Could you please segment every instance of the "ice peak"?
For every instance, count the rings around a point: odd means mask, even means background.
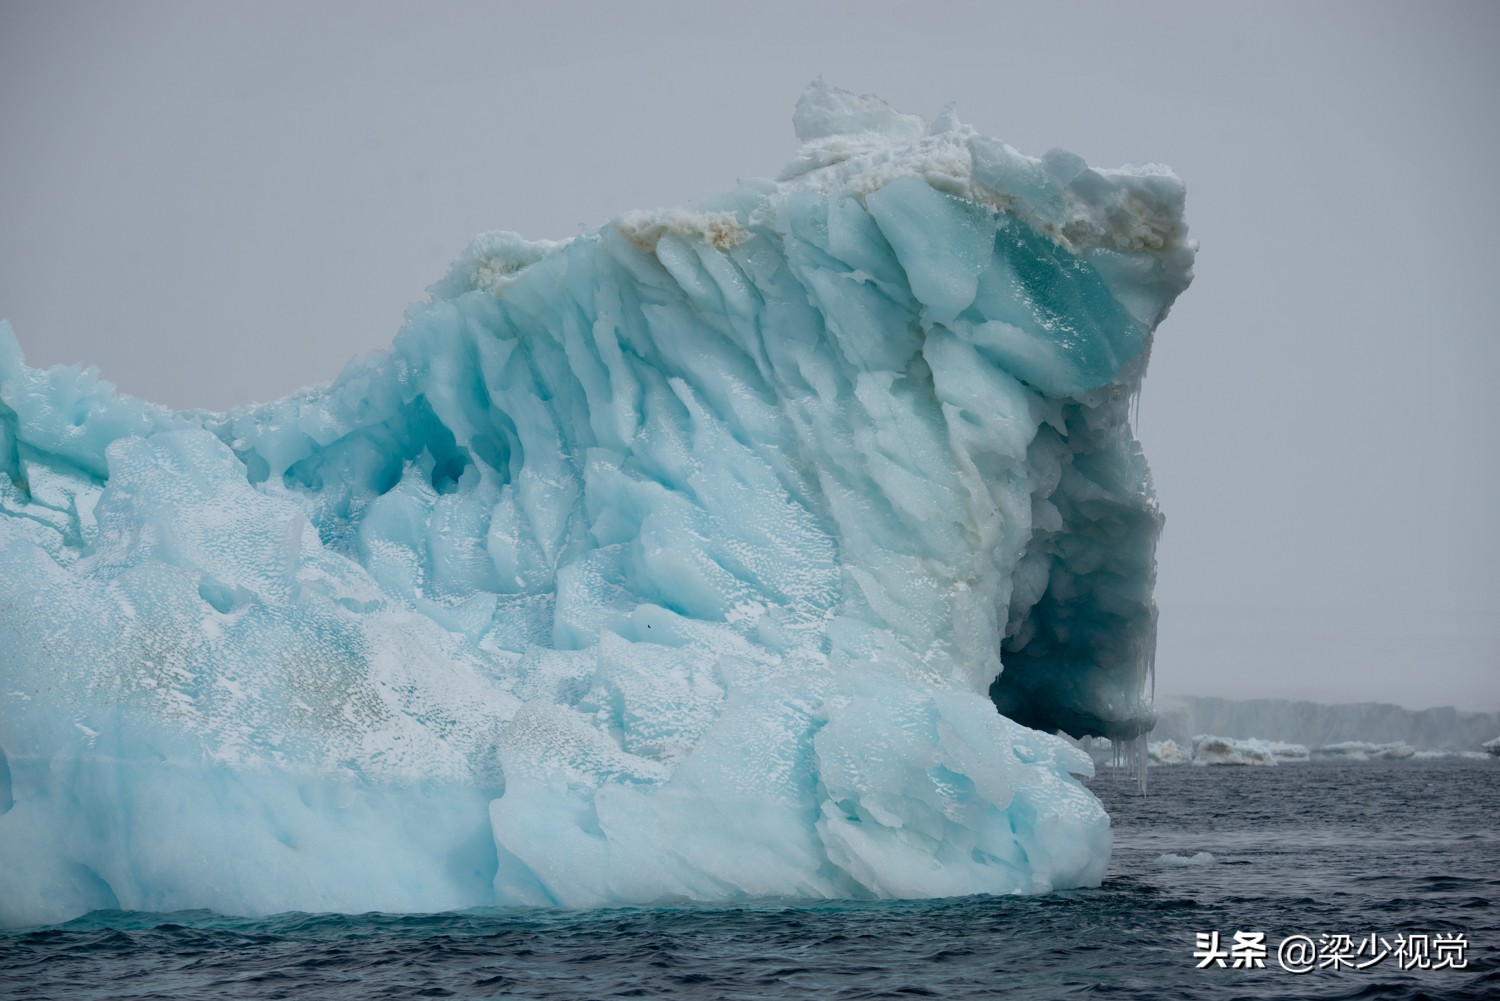
[[[827,141],[840,137],[879,135],[889,141],[911,140],[925,134],[926,122],[919,116],[902,113],[880,98],[873,95],[858,95],[827,83],[820,77],[806,87],[797,101],[792,121],[798,140],[804,144]]]

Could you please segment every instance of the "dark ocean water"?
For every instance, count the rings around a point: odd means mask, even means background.
[[[1273,768],[1152,768],[1150,793],[1142,798],[1130,780],[1105,775],[1092,783],[1115,819],[1116,847],[1109,877],[1099,889],[1028,898],[971,897],[938,901],[622,909],[590,912],[493,909],[420,916],[291,914],[252,920],[196,912],[169,914],[98,912],[63,926],[0,934],[0,998],[398,998],[415,997],[829,999],[914,998],[1500,998],[1500,760],[1287,765]],[[1228,953],[1236,932],[1265,934],[1266,968],[1197,968],[1215,932]],[[1282,968],[1277,949],[1292,936],[1308,936],[1314,970],[1299,975]]]

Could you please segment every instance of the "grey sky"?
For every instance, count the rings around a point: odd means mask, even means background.
[[[1140,429],[1169,521],[1160,552],[1159,691],[1500,708],[1500,451],[1489,386],[1500,365],[1493,289],[1500,276],[1500,199],[1496,195],[1499,4],[1408,4],[748,4],[0,3],[0,316],[11,319],[32,364],[90,362],[126,391],[172,405],[228,406],[332,378],[349,356],[389,344],[403,313],[477,231],[512,228],[532,237],[568,236],[628,209],[680,203],[777,170],[794,152],[789,113],[800,90],[814,75],[931,117],[953,100],[964,120],[1032,155],[1063,145],[1100,166],[1154,160],[1171,164],[1189,185],[1189,222],[1202,246],[1196,280],[1159,333],[1142,400]]]

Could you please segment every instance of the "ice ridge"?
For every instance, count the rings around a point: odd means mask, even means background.
[[[1180,181],[1160,166],[1096,171],[1066,152],[1032,160],[943,114],[933,124],[818,82],[797,103],[798,155],[778,181],[753,181],[692,209],[629,213],[570,242],[530,242],[508,232],[481,235],[409,315],[390,352],[353,361],[335,381],[274,403],[219,413],[169,411],[117,393],[91,369],[29,369],[8,326],[0,331],[0,923],[64,920],[94,908],[419,911],[498,903],[557,904],[1027,892],[1098,883],[1110,853],[1109,818],[1076,777],[1092,765],[1051,730],[1131,739],[1148,730],[1157,503],[1129,419],[1155,328],[1192,274]]]

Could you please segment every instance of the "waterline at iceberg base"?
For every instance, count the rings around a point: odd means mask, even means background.
[[[490,904],[592,905],[763,897],[908,897],[1038,891],[1099,883],[1112,845],[1107,814],[1076,778],[1092,766],[1053,730],[1135,739],[1152,723],[1145,691],[1154,644],[1154,547],[1161,520],[1129,418],[1156,326],[1191,277],[1180,181],[1162,167],[1094,171],[1068,153],[1029,159],[944,115],[931,123],[819,83],[802,95],[794,119],[802,149],[784,173],[687,210],[630,213],[570,242],[536,243],[505,233],[481,236],[409,316],[389,353],[352,362],[332,384],[231,413],[173,412],[118,394],[90,370],[25,368],[14,334],[0,330],[0,923],[57,922],[97,908],[228,912],[439,910]]]

